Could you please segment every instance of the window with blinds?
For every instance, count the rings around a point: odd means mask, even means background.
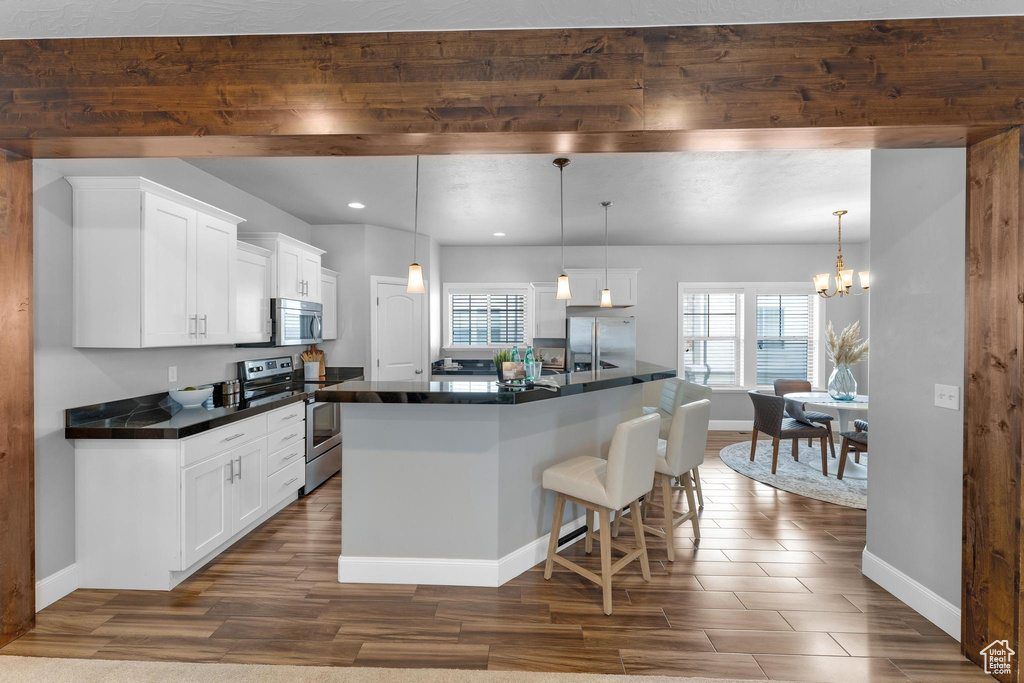
[[[800,294],[756,294],[756,385],[769,387],[777,379],[800,379],[815,382],[815,296]]]
[[[526,338],[526,295],[519,293],[454,293],[450,294],[450,337],[452,346],[480,346],[514,344],[524,343]]]
[[[683,295],[684,376],[686,380],[709,386],[738,386],[742,384],[741,361],[741,332],[742,294],[731,292],[692,292]]]

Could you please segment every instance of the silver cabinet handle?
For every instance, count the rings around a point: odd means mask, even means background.
[[[415,374],[422,374],[422,369],[417,369],[416,371],[415,369]]]
[[[203,323],[203,327],[202,336],[208,337],[208,315],[203,315],[200,319]]]
[[[299,414],[292,414],[282,418],[282,420],[286,420],[293,419],[299,416],[297,415]]]
[[[233,461],[229,461],[225,466],[230,468],[230,477],[225,480],[230,483],[234,481],[234,470]]]
[[[285,437],[286,441],[288,439],[291,439],[299,435],[297,434],[299,433],[293,433]]]
[[[190,326],[189,329],[189,337],[194,335],[198,337],[198,315],[194,315],[189,317]]]
[[[286,462],[295,457],[299,455],[299,453],[293,453],[288,456],[282,459],[282,462]]]
[[[293,478],[285,482],[284,486],[287,486],[297,481],[297,477],[293,477]]]
[[[237,459],[238,463],[238,477],[240,481],[242,477],[242,458],[240,455]]]
[[[244,432],[240,433],[238,433],[229,437],[225,437],[222,441],[231,441],[241,437],[244,436]]]

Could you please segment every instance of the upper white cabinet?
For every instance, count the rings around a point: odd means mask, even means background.
[[[323,307],[323,331],[322,336],[324,340],[338,339],[338,294],[337,290],[340,273],[326,268],[322,268],[319,282],[321,302]]]
[[[206,344],[231,344],[235,342],[235,289],[237,225],[244,219],[141,177],[66,177],[73,189],[73,334],[75,347],[133,348]]]
[[[237,248],[236,291],[236,343],[252,343],[269,342],[271,338],[270,306],[269,301],[271,294],[271,251],[239,240]]]
[[[321,258],[324,251],[281,233],[242,233],[240,239],[271,251],[271,297],[276,298],[283,298],[314,302],[321,302]]]
[[[593,269],[566,269],[566,273],[569,277],[573,298],[567,302],[569,306],[600,306],[600,292],[604,289],[605,277],[605,271],[602,267]],[[637,305],[637,285],[639,269],[611,268],[608,272],[608,287],[611,293],[613,308]]]
[[[566,301],[555,299],[556,291],[556,283],[531,283],[531,287],[533,299],[533,338],[566,338]]]

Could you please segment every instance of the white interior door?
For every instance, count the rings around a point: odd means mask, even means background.
[[[378,282],[376,288],[376,329],[375,340],[376,356],[375,379],[385,381],[423,379],[425,375],[424,331],[423,326],[427,295],[406,293],[406,284]]]
[[[198,324],[196,310],[196,271],[195,248],[197,212],[167,199],[146,193],[143,199],[143,319],[142,346],[180,346],[195,343]],[[110,292],[111,300],[117,301],[117,292]]]
[[[197,220],[196,256],[198,329],[197,336],[198,342],[204,344],[230,344],[235,342],[235,288],[237,229],[235,224],[199,212]]]

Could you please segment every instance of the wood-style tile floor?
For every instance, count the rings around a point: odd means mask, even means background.
[[[703,540],[695,548],[689,524],[677,529],[677,561],[667,562],[663,541],[648,536],[653,581],[645,583],[635,562],[615,576],[613,616],[602,614],[600,588],[557,566],[552,581],[543,581],[541,564],[500,588],[338,584],[336,574],[340,543],[340,477],[335,477],[312,495],[295,502],[171,592],[77,590],[39,613],[36,629],[1,650],[0,654],[169,661],[510,669],[827,681],[949,681],[990,680],[961,656],[958,643],[862,575],[858,569],[865,538],[865,512],[803,498],[746,479],[726,467],[716,456],[721,447],[750,437],[742,432],[712,432],[702,475],[705,503],[700,519]],[[564,551],[586,566],[599,569],[599,551],[587,559],[579,542]]]

